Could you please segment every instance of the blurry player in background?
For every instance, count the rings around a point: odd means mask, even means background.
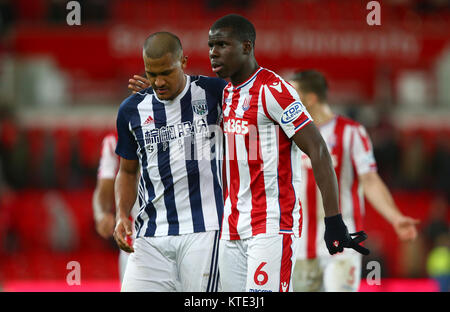
[[[93,196],[93,210],[96,229],[99,235],[105,239],[107,239],[113,236],[116,221],[116,217],[114,201],[114,182],[119,166],[119,157],[115,154],[115,150],[117,143],[117,135],[113,133],[110,133],[103,139],[102,144],[100,160],[97,175],[97,184]],[[122,281],[129,253],[128,253],[120,249],[119,260],[119,273],[120,281]],[[133,221],[138,209],[138,205],[136,201],[131,214]],[[132,240],[128,243],[132,244]]]
[[[300,148],[311,157],[315,176],[322,191],[327,229],[326,241],[331,254],[342,251],[344,247],[357,249],[368,254],[366,249],[357,244],[356,240],[362,241],[363,234],[352,241],[339,212],[338,191],[336,177],[326,145],[300,100],[294,88],[273,72],[259,66],[254,55],[256,32],[251,22],[239,15],[231,14],[218,19],[210,28],[208,43],[212,70],[221,78],[230,78],[231,82],[225,88],[223,96],[224,131],[225,137],[225,175],[227,184],[219,254],[219,264],[223,291],[292,291],[291,279],[295,261],[295,248],[301,229],[301,212],[300,197],[296,190],[300,187]]]
[[[327,103],[327,94],[328,86],[324,76],[319,72],[310,70],[296,73],[291,79],[290,83],[295,87],[303,103],[317,125],[327,145],[332,158],[338,181],[340,196],[340,209],[345,223],[348,227],[350,232],[360,231],[363,225],[364,209],[364,195],[370,203],[394,228],[399,238],[404,241],[409,241],[415,239],[417,235],[416,225],[418,221],[403,215],[397,207],[388,189],[377,173],[376,162],[374,158],[371,141],[364,127],[357,122],[341,116],[334,114]],[[327,251],[323,238],[324,234],[322,200],[312,171],[311,162],[307,155],[303,153],[301,195],[303,207],[303,226],[302,237],[298,246],[297,261],[294,272],[294,291],[357,291],[360,283],[361,267],[361,255],[353,250],[346,250],[342,253],[331,256]]]

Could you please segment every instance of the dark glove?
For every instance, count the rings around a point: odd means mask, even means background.
[[[342,219],[342,215],[339,214],[334,216],[329,217],[325,217],[325,233],[324,237],[328,251],[332,255],[339,252],[342,252],[344,248],[352,248],[363,255],[367,255],[371,252],[368,249],[358,244],[364,241],[368,236],[364,231],[360,231],[355,233],[349,234],[347,228]],[[352,238],[353,235],[356,238]]]

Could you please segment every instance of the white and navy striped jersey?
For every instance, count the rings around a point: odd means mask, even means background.
[[[227,83],[221,79],[202,76],[187,76],[186,86],[177,97],[169,101],[159,100],[151,87],[127,98],[120,106],[117,119],[118,144],[115,152],[124,159],[138,159],[141,166],[141,175],[138,191],[140,210],[135,222],[137,237],[176,235],[215,230],[219,229],[223,213],[223,198],[221,182],[221,157],[215,157],[222,154],[221,137],[216,130],[220,126],[222,115],[222,91]]]

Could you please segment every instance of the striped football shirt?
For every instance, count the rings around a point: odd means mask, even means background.
[[[299,193],[301,180],[301,151],[290,138],[312,120],[299,98],[294,88],[272,71],[260,67],[248,80],[237,86],[229,83],[224,90],[223,103],[225,146],[225,168],[224,177],[226,181],[224,212],[221,238],[233,240],[247,238],[263,233],[292,233],[299,237],[301,226],[301,209]]]
[[[215,130],[220,126],[222,115],[221,105],[223,88],[226,84],[225,80],[201,76],[187,76],[186,86],[177,97],[169,101],[159,100],[151,87],[127,98],[120,106],[117,118],[118,143],[115,153],[126,159],[138,159],[140,163],[141,176],[139,181],[138,194],[140,209],[135,222],[137,237],[166,236],[218,230],[223,213],[223,197],[221,183],[221,159],[216,156],[222,154],[222,146],[218,141],[221,137]]]

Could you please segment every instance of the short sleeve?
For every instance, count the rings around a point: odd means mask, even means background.
[[[108,135],[103,139],[100,159],[98,171],[97,175],[98,179],[114,179],[118,170],[119,160],[116,154],[115,155],[115,150],[117,143],[116,137],[113,135]]]
[[[370,172],[377,171],[376,161],[374,157],[372,144],[370,139],[366,130],[362,125],[357,125],[359,126],[354,127],[353,133],[353,137],[351,153],[352,159],[356,168],[356,172],[360,175]]]
[[[307,111],[294,88],[284,81],[279,79],[271,83],[264,85],[263,88],[262,102],[264,109],[266,115],[275,122],[280,125],[283,130],[288,137],[291,138],[312,120],[311,116]]]
[[[129,126],[130,124],[129,120],[127,117],[126,109],[126,105],[122,104],[118,112],[116,124],[118,138],[116,150],[115,149],[116,154],[125,159],[134,160],[138,159],[137,152],[138,146]]]

